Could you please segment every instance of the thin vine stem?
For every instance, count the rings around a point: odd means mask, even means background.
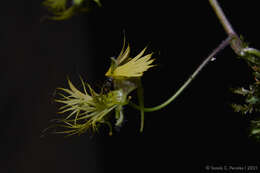
[[[232,26],[226,17],[226,16],[223,11],[217,0],[209,0],[209,2],[211,5],[215,13],[223,27],[228,36],[231,35],[233,35],[234,38],[230,44],[235,53],[240,56],[243,55],[243,49],[242,42],[238,36],[237,35]]]
[[[210,3],[218,18],[224,29],[228,35],[236,35],[236,34],[232,26],[228,20],[227,19],[224,13],[217,0],[209,0]]]
[[[182,86],[178,89],[176,93],[166,101],[163,103],[157,106],[150,108],[144,108],[145,113],[146,112],[151,112],[159,110],[163,108],[169,104],[177,98],[192,81],[198,74],[207,64],[216,54],[230,44],[235,53],[240,56],[244,54],[244,50],[242,45],[242,41],[240,39],[237,35],[232,26],[226,17],[224,13],[217,0],[209,0],[209,2],[217,16],[224,29],[228,36],[213,52],[209,55],[195,71]],[[139,106],[131,102],[130,101],[130,105],[136,109],[140,110]]]
[[[193,80],[198,74],[208,63],[209,62],[214,58],[215,58],[215,55],[223,49],[230,44],[231,40],[234,38],[233,35],[230,35],[215,49],[213,51],[201,64],[188,79],[177,91],[174,95],[167,100],[161,104],[157,106],[150,108],[144,108],[144,111],[147,112],[151,112],[159,110],[165,107],[177,98],[184,90]],[[140,110],[140,107],[137,105],[131,102],[129,104],[134,108]]]

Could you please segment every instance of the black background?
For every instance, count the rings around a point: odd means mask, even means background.
[[[47,12],[41,5],[41,1],[9,1],[1,2],[0,52],[1,60],[0,76],[1,82],[1,106],[0,110],[1,120],[1,160],[0,172],[23,173],[85,172],[89,173],[102,172],[140,172],[147,171],[168,172],[205,171],[205,166],[210,165],[219,166],[229,165],[238,166],[249,165],[259,165],[260,144],[248,137],[248,131],[250,115],[246,116],[233,112],[229,105],[235,100],[229,89],[233,87],[245,85],[253,81],[248,67],[243,61],[239,60],[229,47],[219,54],[216,61],[210,63],[199,75],[178,99],[166,108],[157,112],[146,113],[144,133],[139,133],[139,112],[128,108],[124,109],[127,121],[122,129],[110,137],[105,131],[92,137],[88,134],[66,138],[64,136],[48,134],[41,138],[42,130],[50,125],[50,120],[56,117],[57,106],[52,102],[55,88],[60,86],[66,87],[66,75],[70,78],[76,86],[80,86],[79,74],[91,84],[104,80],[104,74],[111,63],[109,57],[118,55],[121,49],[124,31],[131,46],[132,56],[136,55],[142,48],[149,44],[149,51],[154,51],[158,66],[145,73],[143,80],[145,92],[145,105],[152,106],[161,103],[175,92],[204,59],[221,41],[225,39],[226,35],[207,1],[175,1],[171,3],[167,1],[136,0],[102,1],[103,7],[94,9],[89,13],[76,16],[69,20],[63,21],[40,21]],[[247,3],[243,1],[219,1],[238,34],[242,34],[253,47],[260,48],[257,0]]]

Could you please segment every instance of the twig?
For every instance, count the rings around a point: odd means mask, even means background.
[[[242,42],[234,30],[232,26],[226,17],[224,13],[217,0],[209,0],[210,3],[218,18],[224,29],[228,36],[232,35],[234,38],[231,42],[231,46],[235,53],[240,56],[244,53],[243,52]]]

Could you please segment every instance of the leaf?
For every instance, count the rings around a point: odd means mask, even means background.
[[[234,92],[232,93],[239,94],[245,96],[251,92],[249,90],[245,89],[242,87],[243,88],[230,89]]]
[[[247,105],[243,105],[234,104],[230,105],[232,106],[235,112],[240,112],[244,114],[245,114],[250,111],[250,109]]]
[[[252,104],[256,104],[259,100],[259,98],[253,96],[251,97],[247,99],[246,98],[246,102]]]
[[[245,48],[244,47],[243,52],[246,53],[257,56],[258,57],[260,57],[260,51],[256,49],[252,48]]]

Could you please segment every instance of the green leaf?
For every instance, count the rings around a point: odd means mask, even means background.
[[[245,113],[250,112],[250,109],[247,105],[243,105],[233,104],[231,105],[235,112],[240,112],[244,114],[247,114]]]
[[[256,49],[252,48],[245,48],[244,47],[243,52],[246,53],[257,56],[258,57],[260,57],[260,51]]]
[[[250,93],[250,91],[246,89],[245,90],[242,86],[242,88],[231,89],[233,93],[245,96]]]
[[[259,98],[253,96],[251,97],[247,99],[246,98],[246,102],[252,104],[256,104],[259,100]]]

